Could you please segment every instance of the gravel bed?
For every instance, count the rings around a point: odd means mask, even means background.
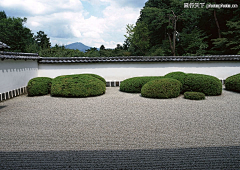
[[[34,152],[69,151],[84,151],[88,152],[97,151],[107,151],[111,153],[115,151],[147,150],[149,151],[164,150],[179,149],[194,148],[237,147],[232,150],[237,151],[238,157],[233,159],[239,159],[239,153],[240,139],[240,94],[223,90],[223,94],[220,96],[208,97],[204,100],[199,101],[185,100],[182,95],[173,99],[152,99],[140,97],[140,94],[132,94],[120,92],[118,87],[109,87],[104,95],[96,97],[86,98],[61,98],[51,97],[50,95],[38,97],[28,97],[24,95],[0,103],[0,152],[1,160],[6,153],[16,152],[16,155],[23,152],[27,152],[31,155]],[[156,152],[150,152],[154,155]]]
[[[214,97],[206,97],[206,100],[198,101],[186,100],[182,96],[172,99],[150,99],[141,97],[139,94],[132,94],[120,92],[118,88],[107,88],[106,94],[98,97],[84,98],[56,98],[48,96],[36,97],[32,97],[22,96],[0,103],[0,140],[1,151],[32,150],[86,150],[119,149],[141,149],[196,147],[240,145],[240,94],[223,90],[223,95]]]

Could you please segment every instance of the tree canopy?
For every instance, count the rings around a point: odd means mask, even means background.
[[[181,56],[188,55],[204,55],[227,54],[239,54],[240,50],[240,44],[239,40],[240,32],[239,22],[240,12],[240,8],[206,8],[207,3],[215,4],[236,4],[236,1],[232,0],[214,0],[206,2],[201,0],[192,2],[195,4],[200,6],[196,7],[186,8],[184,4],[190,4],[190,1],[186,0],[148,0],[141,11],[139,19],[136,22],[135,26],[131,25],[127,25],[126,29],[127,31],[126,40],[131,44],[128,44],[128,50],[134,55],[177,55]]]
[[[23,25],[27,22],[27,18],[20,18],[8,17],[4,11],[0,12],[0,41],[5,43],[12,48],[5,50],[24,52],[39,53],[40,56],[47,57],[103,57],[126,56],[171,56],[217,55],[231,55],[240,54],[240,4],[234,0],[211,0],[207,1],[201,0],[148,0],[140,13],[140,15],[135,24],[127,24],[125,39],[123,45],[117,44],[114,49],[108,49],[102,44],[98,50],[95,46],[84,52],[77,50],[66,49],[64,46],[56,45],[51,47],[50,39],[44,31],[38,31],[35,36],[30,29]],[[233,8],[207,8],[208,3],[215,4],[238,4]]]

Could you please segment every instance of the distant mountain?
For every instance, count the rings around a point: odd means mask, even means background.
[[[75,42],[77,43],[68,44],[70,45],[65,45],[65,48],[70,49],[75,49],[76,50],[77,49],[83,52],[85,52],[85,50],[92,48],[90,47],[85,45],[80,42]]]

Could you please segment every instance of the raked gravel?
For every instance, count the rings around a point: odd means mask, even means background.
[[[240,94],[223,90],[223,94],[219,96],[206,97],[206,100],[199,101],[185,100],[182,95],[173,99],[152,99],[140,97],[140,94],[132,94],[120,92],[118,87],[109,87],[104,95],[96,97],[86,98],[61,98],[51,97],[50,95],[38,97],[28,97],[24,95],[0,103],[0,168],[3,169],[238,169],[240,158]]]
[[[109,87],[104,95],[96,97],[86,98],[57,98],[49,96],[34,97],[20,96],[10,100],[0,103],[0,151],[63,150],[96,150],[143,149],[176,148],[202,147],[221,146],[231,146],[240,145],[240,94],[223,90],[223,94],[219,96],[206,97],[206,100],[198,101],[186,100],[182,96],[172,99],[152,99],[140,97],[140,94],[132,94],[120,92],[118,87]]]

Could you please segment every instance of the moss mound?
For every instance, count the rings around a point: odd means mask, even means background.
[[[163,78],[164,77],[158,76],[147,76],[145,77],[135,77],[127,79],[121,82],[120,87],[120,91],[124,92],[133,93],[141,93],[141,89],[144,85],[150,81]]]
[[[79,75],[71,75],[59,76],[52,80],[51,94],[52,96],[61,97],[83,97],[98,96],[104,94],[106,90],[106,84],[102,81],[95,77],[91,75],[77,74]]]
[[[234,91],[235,92],[239,92],[240,94],[240,73],[229,77],[225,80],[225,86],[226,90]]]
[[[205,94],[200,92],[186,92],[185,91],[184,96],[185,99],[196,100],[204,100],[205,98]]]
[[[49,94],[51,90],[52,79],[47,77],[37,77],[32,79],[28,82],[27,89],[28,96],[40,96]]]
[[[204,93],[207,96],[214,96],[221,95],[222,93],[222,85],[221,81],[217,78],[213,76],[200,74],[187,74],[185,80],[184,78],[183,91],[185,92],[187,91],[200,92]]]
[[[163,79],[154,80],[147,83],[142,87],[141,91],[141,95],[144,97],[152,98],[156,98],[165,99],[178,97],[180,94],[180,89],[182,85],[181,82],[175,79],[165,78],[161,78]]]
[[[167,74],[163,77],[168,78],[170,78],[175,79],[181,82],[183,86],[186,76],[188,75],[186,73],[182,72],[172,72]],[[183,93],[183,87],[182,85],[180,92],[181,93]]]

